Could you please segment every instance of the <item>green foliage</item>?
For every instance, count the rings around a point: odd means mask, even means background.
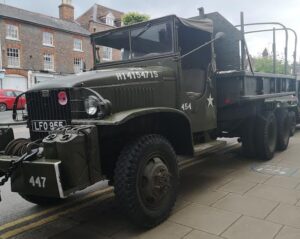
[[[259,57],[253,59],[254,67],[255,71],[258,72],[273,73],[273,59],[270,57]],[[285,73],[284,68],[284,61],[282,60],[276,60],[276,73],[280,74],[284,74]],[[289,64],[288,67],[287,71],[288,73],[291,71],[291,67]]]
[[[150,19],[150,16],[146,15],[147,14],[142,14],[135,12],[130,12],[126,14],[122,17],[122,22],[123,20],[124,25],[130,25],[132,24],[141,22],[146,21]]]

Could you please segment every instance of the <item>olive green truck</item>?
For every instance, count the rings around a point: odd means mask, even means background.
[[[200,10],[200,15],[190,19],[183,19],[173,15],[132,25],[92,34],[95,65],[94,70],[39,84],[25,93],[27,104],[27,114],[23,116],[30,133],[30,139],[14,139],[12,128],[2,127],[0,131],[0,173],[2,186],[10,177],[12,191],[20,194],[24,199],[34,203],[44,205],[58,202],[102,180],[109,180],[110,185],[114,186],[115,196],[123,210],[133,222],[143,227],[154,227],[166,219],[169,215],[175,203],[179,178],[178,168],[185,163],[224,145],[223,141],[216,140],[220,137],[239,138],[244,156],[270,160],[273,156],[276,150],[285,150],[288,146],[291,130],[291,118],[295,117],[297,108],[296,79],[291,75],[255,73],[247,70],[246,56],[247,52],[243,30],[239,30],[218,13],[205,14]],[[14,108],[13,119],[19,118],[20,114]]]

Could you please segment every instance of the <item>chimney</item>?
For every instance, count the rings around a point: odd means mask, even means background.
[[[74,7],[72,5],[72,0],[62,0],[62,4],[59,7],[59,15],[60,19],[70,21],[74,21]]]
[[[200,7],[199,9],[198,7],[199,15],[201,18],[205,18],[205,12],[203,7]]]

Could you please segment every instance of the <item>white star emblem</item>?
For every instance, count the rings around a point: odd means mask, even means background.
[[[211,105],[211,107],[214,107],[213,103],[214,99],[214,97],[213,99],[210,93],[209,98],[207,98],[208,104],[208,109]]]

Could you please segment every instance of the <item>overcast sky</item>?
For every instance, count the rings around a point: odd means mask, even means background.
[[[245,22],[274,21],[281,22],[287,26],[295,29],[300,34],[300,0],[250,0],[246,1],[240,0],[205,0],[201,1],[197,0],[149,0],[145,1],[141,0],[72,0],[75,7],[75,15],[78,16],[88,9],[95,3],[109,7],[117,10],[126,12],[131,11],[136,11],[150,15],[151,18],[160,17],[169,14],[175,14],[182,17],[191,17],[198,14],[197,7],[204,7],[206,12],[218,11],[234,24],[239,24],[239,17],[240,11],[244,11],[245,15]],[[0,1],[10,5],[36,12],[38,12],[57,17],[58,15],[58,6],[62,0],[51,0],[47,1],[43,0],[0,0]],[[261,39],[253,36],[249,38],[249,47],[252,55],[258,55],[265,47],[272,48],[272,33],[260,35]],[[284,42],[283,33],[278,34],[278,53],[282,54]],[[289,57],[292,57],[292,48],[294,45],[294,38],[290,34],[289,49]]]

